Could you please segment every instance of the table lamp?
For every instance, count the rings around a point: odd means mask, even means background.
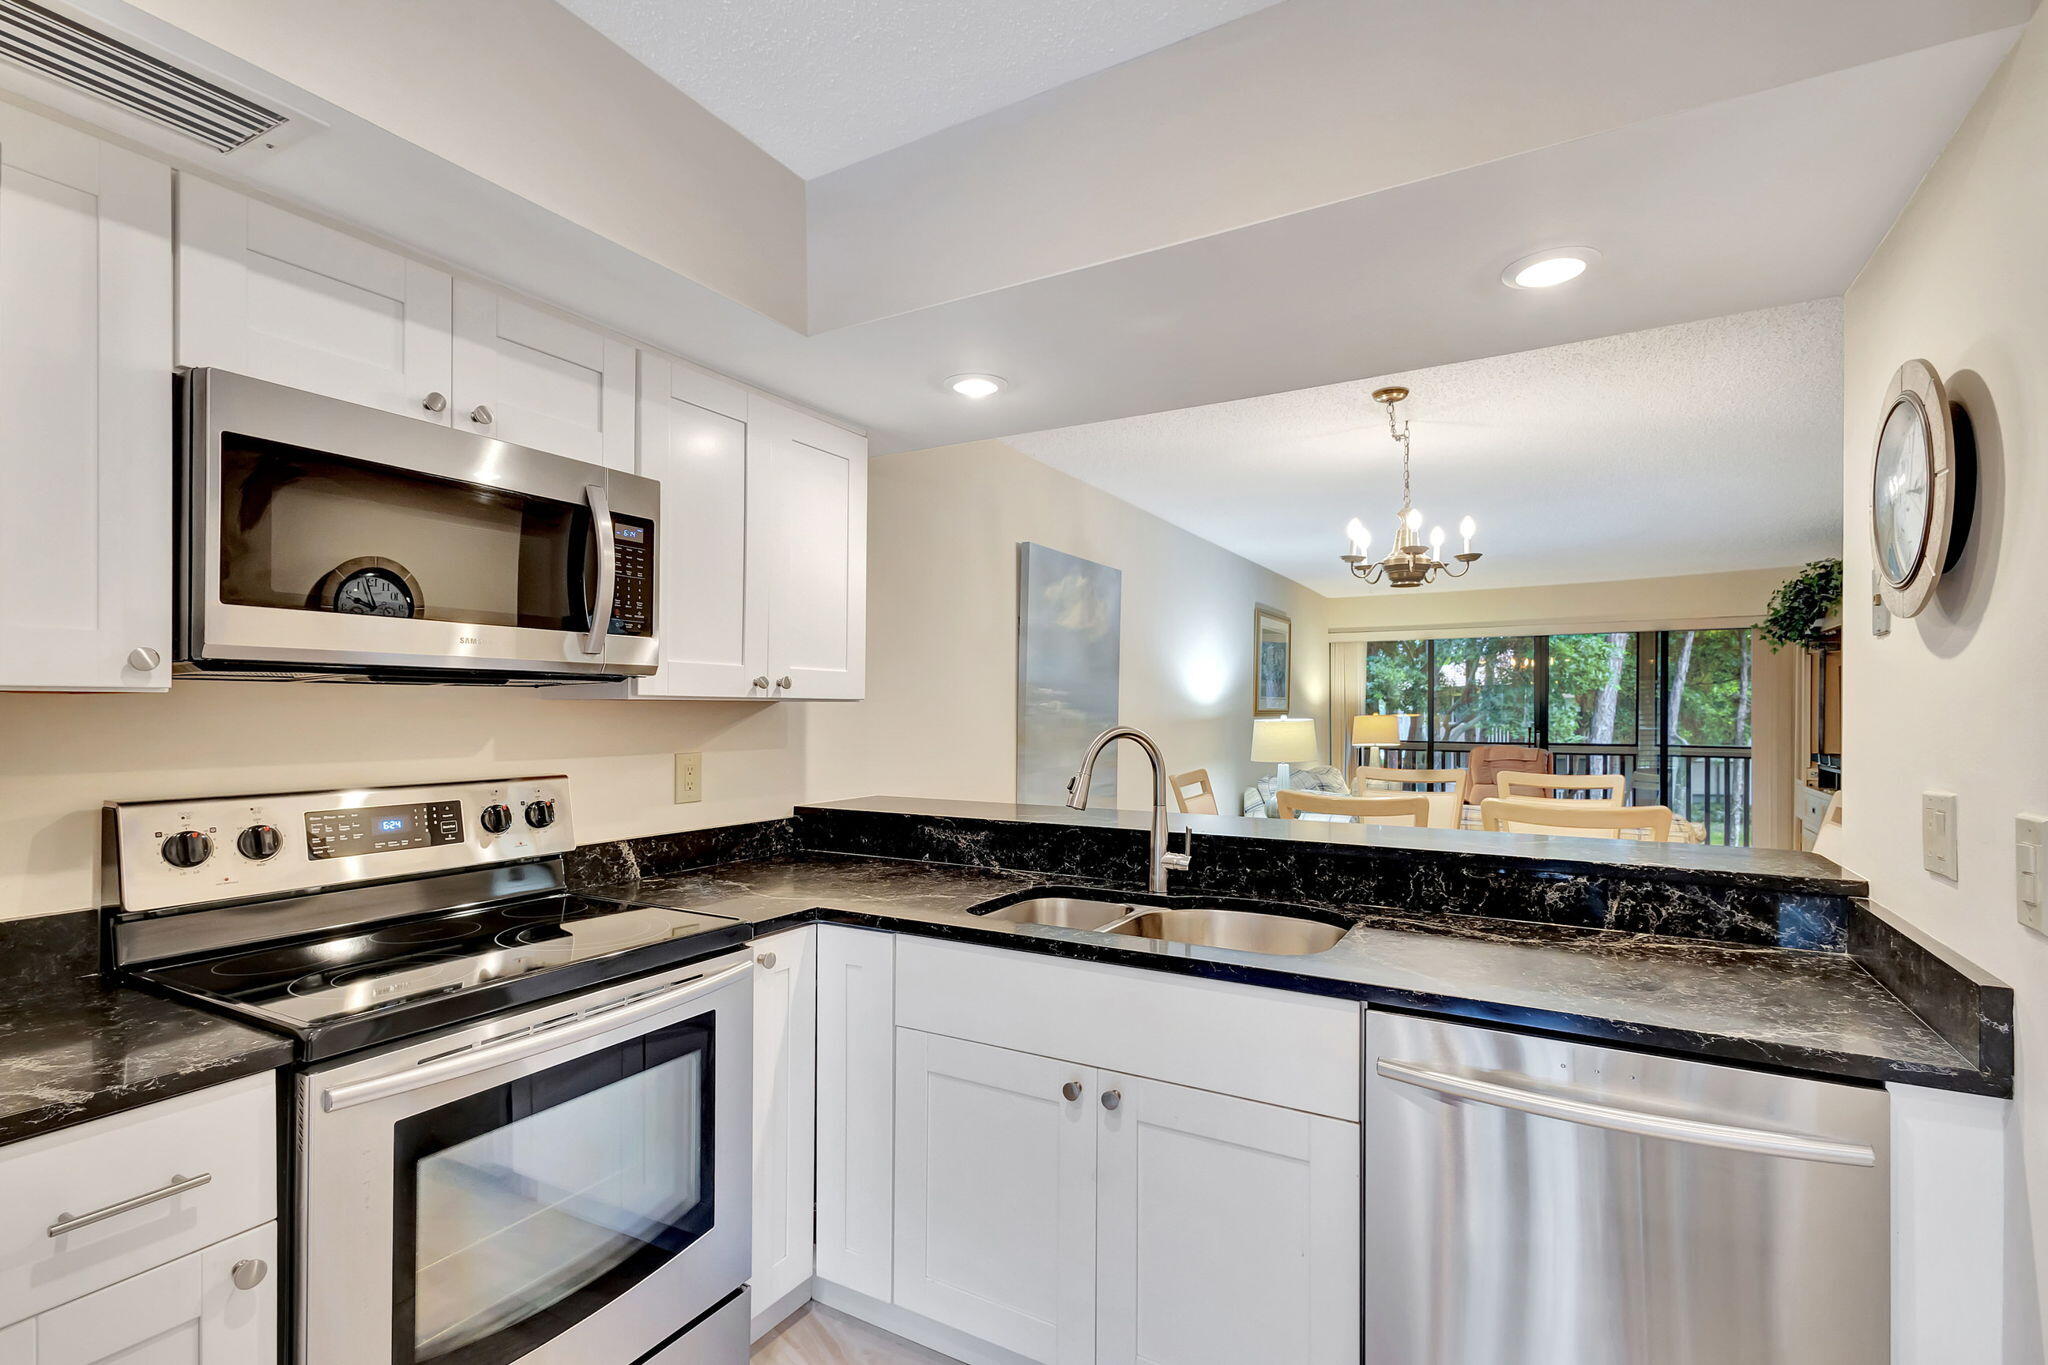
[[[1368,747],[1372,750],[1370,767],[1382,767],[1381,746],[1400,742],[1400,729],[1403,716],[1399,714],[1357,714],[1352,720],[1351,743],[1354,747]]]
[[[1251,756],[1253,763],[1273,763],[1278,765],[1277,784],[1284,788],[1288,781],[1290,763],[1314,763],[1318,756],[1314,719],[1279,718],[1255,720]]]

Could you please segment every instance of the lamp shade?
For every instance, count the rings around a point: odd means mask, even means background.
[[[1358,746],[1377,745],[1391,745],[1400,742],[1401,713],[1388,714],[1363,714],[1354,716],[1351,728],[1351,743]]]
[[[1254,721],[1251,761],[1258,763],[1309,763],[1318,759],[1314,719],[1279,718]]]

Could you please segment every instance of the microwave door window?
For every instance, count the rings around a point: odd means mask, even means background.
[[[563,631],[587,631],[595,555],[588,509],[576,504],[430,476],[392,466],[229,434],[222,441],[220,600],[234,605]]]

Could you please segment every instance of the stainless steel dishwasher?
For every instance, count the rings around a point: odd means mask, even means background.
[[[1882,1365],[1889,1357],[1888,1101],[1885,1092],[1370,1011],[1367,1024],[1365,1365]]]

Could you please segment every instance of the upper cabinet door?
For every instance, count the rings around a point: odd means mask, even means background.
[[[457,281],[454,290],[455,345],[454,360],[455,427],[629,472],[634,469],[634,348],[591,327],[542,310],[467,281]]]
[[[450,276],[381,247],[185,174],[179,178],[177,359],[181,365],[216,367],[445,425],[451,421]]]
[[[1195,1089],[1106,1072],[1100,1076],[1098,1170],[1099,1365],[1226,1365],[1255,1360],[1298,1362],[1302,1365],[1357,1365],[1360,1349],[1360,1130],[1357,1124]]]
[[[0,500],[0,688],[51,690],[163,690],[170,683],[172,481],[170,172],[137,156],[6,105],[0,105],[0,413],[0,475],[8,492]]]
[[[760,492],[767,458],[764,442],[750,437],[748,392],[736,385],[653,352],[641,352],[639,472],[663,484],[662,513],[658,534],[660,672],[635,681],[635,694],[644,697],[765,698],[769,655],[766,578],[762,563],[770,508]]]
[[[766,447],[765,492],[773,539],[765,557],[771,634],[768,672],[775,697],[797,699],[858,699],[864,695],[865,663],[867,538],[867,459],[865,438],[758,396],[752,406],[754,434]]]

